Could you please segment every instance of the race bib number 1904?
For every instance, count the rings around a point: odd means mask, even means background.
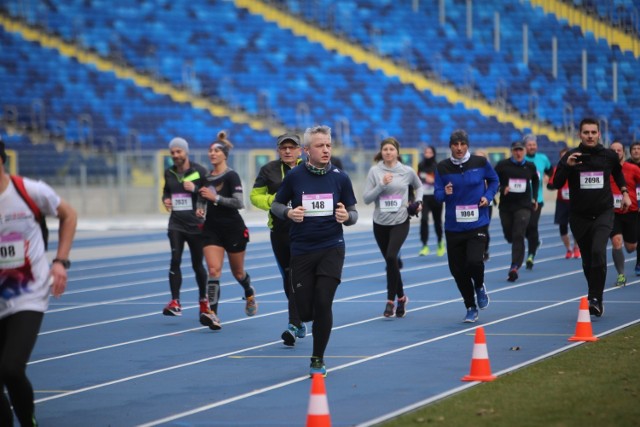
[[[479,217],[479,210],[477,205],[459,205],[455,207],[456,211],[456,222],[474,222],[478,221]]]

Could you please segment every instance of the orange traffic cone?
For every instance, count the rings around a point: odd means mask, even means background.
[[[314,374],[312,377],[311,393],[308,408],[308,413],[306,427],[331,427],[331,423],[328,404],[324,382],[324,378],[322,374]]]
[[[592,328],[590,317],[588,301],[586,297],[582,297],[580,303],[579,312],[576,327],[575,335],[567,339],[570,341],[596,341],[599,339],[593,335]]]
[[[471,364],[470,374],[463,377],[462,381],[494,381],[497,377],[492,375],[491,372],[486,343],[485,335],[483,327],[478,327],[476,331]]]

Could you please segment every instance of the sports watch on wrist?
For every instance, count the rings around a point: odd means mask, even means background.
[[[64,268],[68,270],[70,268],[71,264],[70,260],[66,259],[54,258],[56,259],[53,259],[52,263],[60,263]]]

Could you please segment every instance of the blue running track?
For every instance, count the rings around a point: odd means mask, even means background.
[[[285,347],[279,338],[287,323],[286,300],[264,225],[254,225],[245,263],[257,290],[258,315],[246,318],[240,288],[224,264],[220,313],[224,328],[216,333],[198,323],[197,290],[187,253],[183,262],[182,317],[165,317],[160,312],[170,298],[167,276],[169,253],[165,230],[126,232],[78,232],[67,294],[52,301],[27,370],[36,391],[37,418],[42,426],[301,426],[305,424],[311,384],[307,376],[313,337],[300,338],[294,348]],[[486,283],[491,300],[475,325],[462,323],[465,310],[444,256],[419,257],[418,221],[414,220],[411,232],[402,250],[404,287],[410,299],[405,319],[382,317],[386,299],[385,267],[368,222],[347,231],[347,255],[342,280],[334,305],[334,327],[327,351],[328,376],[325,381],[333,426],[368,426],[477,384],[460,381],[469,372],[476,326],[484,326],[492,371],[499,376],[578,345],[599,345],[568,342],[575,331],[580,299],[587,291],[579,260],[563,258],[565,253],[551,215],[541,217],[540,231],[543,242],[532,271],[523,269],[515,284],[506,281],[511,252],[494,217],[491,229],[491,259],[486,265]],[[615,269],[609,264],[604,317],[591,319],[595,336],[605,335],[640,321],[640,280],[633,275],[635,254],[627,255],[627,287],[615,289]],[[435,250],[433,231],[430,242]]]

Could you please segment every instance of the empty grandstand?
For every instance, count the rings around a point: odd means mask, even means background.
[[[584,115],[600,119],[606,144],[614,137],[628,143],[640,137],[640,90],[634,82],[639,72],[638,1],[533,0],[516,2],[457,0],[405,1],[375,0],[223,1],[195,0],[117,2],[102,0],[35,1],[9,0],[0,5],[0,133],[17,158],[18,173],[45,178],[60,186],[95,185],[144,189],[156,185],[159,154],[173,136],[181,135],[202,155],[219,130],[225,128],[236,147],[233,167],[240,170],[248,182],[263,159],[261,150],[273,148],[274,136],[286,130],[299,131],[318,122],[333,127],[338,151],[356,180],[369,167],[372,151],[383,137],[392,135],[417,152],[424,143],[442,147],[453,129],[467,128],[474,146],[501,150],[526,132],[538,133],[540,148],[554,160],[562,146],[575,144],[575,126]]]

